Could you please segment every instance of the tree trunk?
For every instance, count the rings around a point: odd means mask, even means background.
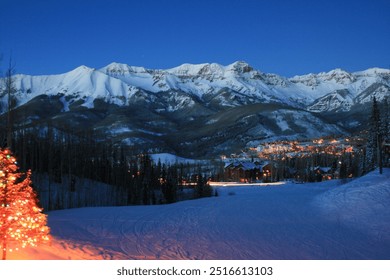
[[[13,69],[11,65],[11,59],[10,62],[9,69],[7,69],[6,78],[6,88],[8,100],[7,109],[7,148],[8,146],[11,150],[12,148],[13,121],[12,114],[13,104],[12,100],[13,96],[12,97],[13,91],[13,84],[12,75]]]
[[[377,136],[377,158],[379,170],[379,173],[382,174],[383,172],[382,153],[381,144],[380,142],[382,141],[379,140],[379,136]]]
[[[2,260],[6,260],[7,248],[7,242],[6,238],[4,238],[2,244],[2,249],[3,253],[2,256]]]

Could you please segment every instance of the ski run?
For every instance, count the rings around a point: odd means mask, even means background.
[[[333,180],[320,183],[295,184],[291,182],[277,185],[259,186],[215,186],[219,195],[208,198],[189,200],[167,205],[85,208],[54,211],[47,213],[52,236],[51,244],[9,253],[9,259],[143,259],[169,259],[173,260],[188,259],[322,259],[390,259],[390,169],[385,169],[381,176],[377,170],[357,179],[347,181]]]

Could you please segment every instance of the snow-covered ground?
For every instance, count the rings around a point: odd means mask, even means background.
[[[176,155],[168,153],[160,153],[156,154],[151,154],[151,155],[152,160],[156,163],[158,163],[159,160],[161,163],[162,164],[168,164],[172,165],[178,163],[178,164],[182,163],[185,164],[187,163],[192,164],[201,163],[201,161],[199,160],[188,159],[186,158],[180,157]]]
[[[11,259],[134,259],[378,259],[390,259],[390,169],[385,169],[383,175],[379,175],[377,171],[344,184],[340,181],[329,181],[321,183],[305,184],[288,183],[283,185],[235,187],[218,187],[218,196],[214,197],[180,202],[168,205],[119,207],[85,208],[49,212],[48,215],[53,239],[52,244],[8,254]]]

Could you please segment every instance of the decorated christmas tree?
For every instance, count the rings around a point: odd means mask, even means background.
[[[41,243],[49,241],[49,228],[46,224],[47,220],[45,214],[41,213],[42,209],[38,207],[36,194],[31,186],[31,173],[29,170],[26,174],[18,172],[18,168],[16,160],[8,149],[0,149],[0,248],[2,252],[2,259],[5,260],[8,252],[16,251],[27,246],[36,246]]]

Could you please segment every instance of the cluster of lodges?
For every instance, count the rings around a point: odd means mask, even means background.
[[[365,147],[365,142],[359,137],[354,138],[338,139],[320,139],[309,141],[300,142],[296,141],[289,141],[270,143],[264,143],[255,148],[250,149],[251,156],[244,152],[238,155],[232,154],[230,158],[224,156],[221,158],[225,161],[224,172],[224,176],[227,181],[240,182],[273,182],[283,180],[294,180],[298,182],[310,182],[327,180],[341,178],[356,176],[355,168],[353,163],[354,153],[363,151]],[[383,166],[390,166],[390,144],[387,140],[382,143],[383,153]],[[252,156],[256,154],[257,157]]]
[[[286,179],[292,179],[296,181],[318,181],[334,179],[338,177],[338,171],[332,167],[322,167],[320,166],[312,167],[308,170],[304,172],[291,168],[278,166],[278,164],[274,162],[264,161],[257,160],[259,161],[240,160],[236,159],[226,163],[224,169],[225,177],[228,181],[249,183],[256,182],[273,182]]]

